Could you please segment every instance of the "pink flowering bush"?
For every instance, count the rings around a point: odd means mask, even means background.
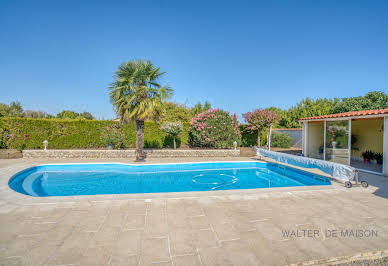
[[[189,134],[190,142],[191,146],[198,147],[221,148],[233,148],[233,142],[235,141],[240,145],[241,138],[241,134],[239,128],[239,123],[237,119],[237,115],[235,113],[232,117],[228,112],[218,109],[210,109],[193,117],[190,123],[191,126]]]

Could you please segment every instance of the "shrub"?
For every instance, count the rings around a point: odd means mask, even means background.
[[[183,129],[183,126],[181,122],[167,122],[169,123],[165,123],[161,126],[161,130],[166,133],[171,135],[176,136],[180,134]]]
[[[176,137],[182,132],[183,128],[183,126],[181,122],[170,122],[166,123],[161,126],[161,130],[166,133],[172,136],[173,140],[173,148],[176,149]]]
[[[190,145],[194,147],[226,148],[230,148],[233,147],[233,142],[236,141],[239,145],[241,140],[241,134],[239,130],[239,125],[236,114],[233,116],[229,115],[229,113],[225,111],[217,109],[211,109],[195,116],[190,123],[191,126],[189,135],[190,141]]]
[[[134,123],[121,125],[116,121],[81,120],[45,119],[34,119],[6,117],[7,118],[0,118],[0,145],[4,148],[19,148],[26,142],[25,149],[43,149],[43,140],[48,139],[50,149],[71,149],[106,148],[106,143],[102,137],[104,130],[108,127],[120,127],[124,134],[123,148],[133,148],[136,144],[136,129]],[[149,121],[145,121],[145,148],[161,148],[165,146],[172,146],[172,140],[168,138],[167,134],[161,131],[159,124]],[[187,145],[188,143],[188,135],[189,123],[183,123],[183,131],[178,136],[181,143]],[[27,142],[23,138],[23,134],[27,134],[29,138]]]
[[[285,133],[279,133],[273,132],[271,135],[271,147],[288,148],[290,148],[292,145],[292,137]]]
[[[107,127],[102,130],[101,135],[101,140],[107,145],[112,146],[117,149],[123,148],[124,146],[124,134],[123,130],[120,125],[114,124],[112,125]]]

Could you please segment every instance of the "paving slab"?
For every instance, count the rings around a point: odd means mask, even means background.
[[[173,262],[175,266],[202,266],[202,264],[198,255],[182,255],[184,256],[179,256],[173,257]]]
[[[335,258],[352,258],[366,252],[376,252],[388,249],[388,200],[386,196],[388,178],[368,174],[366,178],[377,180],[368,189],[358,188],[346,189],[342,186],[335,184],[323,188],[309,187],[266,189],[192,193],[165,193],[149,195],[110,195],[36,198],[19,194],[8,187],[7,183],[12,174],[35,164],[57,162],[53,160],[34,160],[16,159],[12,160],[0,160],[0,265],[181,265],[275,265],[313,263],[322,264]],[[172,159],[160,159],[148,162],[172,162]],[[215,158],[201,158],[203,162]],[[376,234],[365,236],[368,231]],[[74,162],[69,159],[62,162]],[[362,236],[356,234],[362,232]]]

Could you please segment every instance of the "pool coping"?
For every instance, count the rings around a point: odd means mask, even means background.
[[[203,191],[174,192],[152,193],[139,193],[117,194],[84,195],[74,196],[63,196],[35,197],[22,194],[11,189],[8,184],[9,181],[15,174],[33,167],[45,165],[58,165],[81,164],[111,164],[134,165],[140,164],[135,164],[109,161],[107,162],[59,163],[30,163],[12,166],[6,168],[0,169],[0,200],[22,205],[41,204],[67,203],[86,202],[92,202],[118,200],[142,200],[182,198],[210,197],[227,196],[231,196],[242,197],[256,194],[262,197],[266,197],[270,195],[278,194],[279,197],[289,195],[295,192],[301,192],[339,190],[345,190],[343,186],[335,182],[331,182],[331,185],[313,186],[280,187],[276,188],[237,189],[231,190]],[[164,163],[145,163],[141,165],[185,164],[214,163],[224,163],[227,161],[199,161],[191,162]],[[269,163],[255,159],[235,161],[231,162],[252,162]],[[319,175],[319,174],[302,169],[298,169],[303,171]]]

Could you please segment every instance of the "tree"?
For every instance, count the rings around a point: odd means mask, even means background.
[[[210,110],[212,108],[210,102],[206,101],[205,102],[203,106],[203,112],[206,111]]]
[[[139,161],[143,159],[144,135],[144,121],[149,119],[158,120],[163,112],[163,104],[172,94],[172,90],[167,85],[162,86],[158,83],[162,75],[167,72],[160,72],[160,67],[155,67],[149,60],[137,60],[133,61],[129,61],[120,65],[116,71],[114,76],[115,80],[110,86],[110,99],[121,121],[127,123],[131,121],[136,121],[136,160]]]
[[[285,126],[287,119],[287,110],[285,110],[275,107],[271,106],[273,107],[265,108],[265,110],[271,111],[276,113],[278,117],[278,124],[277,122],[276,127],[282,128],[287,126]]]
[[[203,105],[199,102],[196,104],[194,106],[191,110],[193,114],[193,116],[197,115],[211,109],[211,105],[210,102],[206,101],[205,102]]]
[[[0,103],[0,117],[24,117],[24,112],[22,107],[20,103],[16,101],[14,101],[9,104],[11,105]]]
[[[312,99],[308,98],[304,99],[284,112],[280,117],[279,124],[280,127],[291,128],[300,127],[298,120],[303,117],[307,117],[325,115],[329,114],[364,110],[383,109],[388,108],[388,96],[386,93],[377,91],[372,91],[363,96],[343,98],[342,99],[334,98],[324,98]]]
[[[29,110],[23,110],[23,109],[22,105],[18,102],[17,101],[13,101],[9,105],[2,103],[0,103],[0,117],[15,117],[36,118],[50,118],[54,117],[50,115],[45,112],[41,111]]]
[[[0,103],[0,117],[4,117],[8,116],[8,114],[9,106],[6,104]]]
[[[48,114],[42,111],[26,110],[24,112],[26,118],[48,118]]]
[[[257,109],[252,112],[250,112],[243,114],[243,116],[246,121],[249,125],[248,125],[247,129],[251,131],[257,131],[258,133],[257,144],[259,148],[260,146],[260,132],[268,128],[278,120],[278,116],[275,112],[267,110],[261,109]]]
[[[10,103],[9,108],[9,116],[16,117],[23,117],[24,115],[22,105],[21,106],[20,102],[14,101]]]
[[[81,117],[87,120],[93,120],[95,119],[91,113],[87,112],[83,112],[79,114],[79,117]]]
[[[366,110],[379,109],[383,109],[388,108],[388,95],[383,92],[373,91],[368,93],[364,96],[344,98],[340,101],[335,104],[332,109],[332,113],[338,113],[354,111]]]
[[[62,119],[75,119],[80,116],[79,115],[79,114],[75,112],[69,110],[65,110],[61,112],[56,115],[57,118]]]
[[[301,101],[294,106],[288,109],[283,117],[280,119],[279,124],[282,127],[291,128],[295,128],[300,127],[298,120],[304,117],[317,116],[331,114],[334,106],[340,100],[336,98],[332,99],[325,98],[321,98],[314,100],[315,99],[306,98]]]
[[[168,102],[164,104],[165,109],[165,113],[162,118],[162,121],[167,122],[180,121],[189,122],[193,116],[193,115],[190,109],[186,106],[182,104],[178,104],[173,102]]]
[[[173,138],[173,145],[174,151],[176,148],[176,137],[182,132],[183,128],[183,126],[181,122],[169,122],[167,123],[166,123],[161,126],[161,130],[166,133],[172,136]]]
[[[73,111],[68,110],[64,110],[56,115],[56,118],[63,119],[81,119],[91,120],[95,119],[91,113],[87,112],[78,113]]]

